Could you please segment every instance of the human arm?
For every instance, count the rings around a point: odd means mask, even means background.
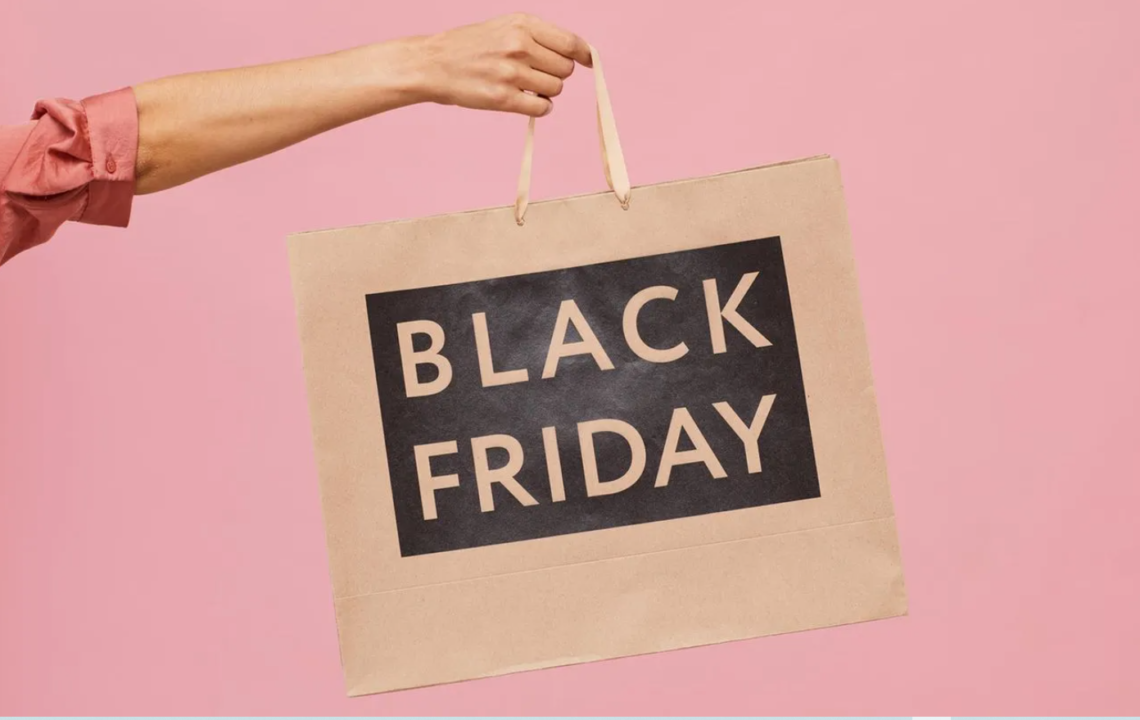
[[[589,46],[578,36],[527,15],[511,15],[429,36],[407,38],[314,57],[251,67],[172,76],[77,102],[58,100],[41,102],[31,123],[0,128],[0,265],[21,251],[45,241],[67,220],[125,226],[129,219],[132,195],[160,191],[283,148],[346,123],[414,103],[431,102],[538,116],[548,113],[575,63],[590,64]]]
[[[139,118],[139,146],[136,170],[137,194],[162,190],[218,170],[269,154],[312,136],[373,115],[415,103],[433,102],[538,116],[546,114],[577,61],[589,65],[589,45],[571,33],[526,15],[512,15],[430,36],[401,39],[314,57],[259,66],[176,76],[135,86]]]

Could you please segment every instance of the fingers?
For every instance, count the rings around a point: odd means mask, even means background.
[[[509,98],[503,110],[534,117],[541,117],[550,113],[554,106],[549,99],[525,92],[520,91]]]
[[[576,62],[591,66],[590,48],[581,37],[525,13],[501,17],[488,26],[497,34],[500,44],[498,52],[491,55],[491,65],[481,65],[477,71],[487,83],[476,98],[470,100],[473,106],[539,117],[549,114],[553,108],[551,100],[562,92],[564,79],[572,74]]]
[[[589,46],[582,38],[572,33],[535,17],[528,17],[526,21],[533,36],[538,43],[560,55],[574,60],[587,67],[592,67],[591,55]]]
[[[561,79],[566,79],[571,75],[575,66],[575,61],[535,42],[528,56],[528,60],[531,66],[538,70]]]
[[[559,78],[541,71],[530,68],[526,68],[520,71],[517,81],[519,88],[548,98],[552,98],[560,94],[563,88],[563,81]]]

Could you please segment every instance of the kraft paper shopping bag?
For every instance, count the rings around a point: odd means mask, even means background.
[[[533,122],[516,207],[292,235],[289,246],[344,671],[349,694],[356,695],[895,616],[907,610],[902,572],[838,165],[825,157],[709,177],[631,189],[598,61],[594,64],[608,193],[531,204],[529,198]]]

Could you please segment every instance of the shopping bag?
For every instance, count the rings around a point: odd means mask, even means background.
[[[530,125],[516,206],[293,235],[289,248],[343,668],[350,696],[904,615],[905,590],[839,170],[828,156],[631,190],[600,65],[594,60],[603,159],[611,192],[531,204],[528,197],[535,125]]]

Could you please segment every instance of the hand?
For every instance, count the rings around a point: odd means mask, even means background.
[[[561,93],[565,79],[571,75],[576,62],[591,67],[590,46],[579,36],[521,12],[419,39],[427,99],[433,102],[470,108],[513,112],[536,117],[546,115],[554,108],[551,99]]]

